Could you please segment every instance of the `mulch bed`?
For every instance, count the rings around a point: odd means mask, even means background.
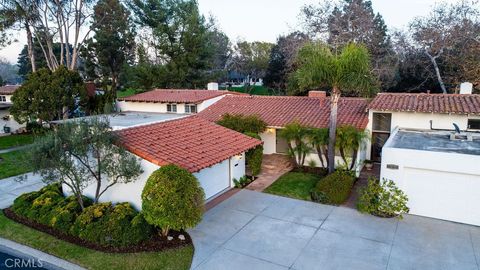
[[[109,246],[105,246],[90,242],[68,234],[66,234],[56,229],[29,219],[18,215],[9,208],[5,208],[3,212],[5,216],[14,221],[39,231],[43,232],[70,243],[87,248],[103,252],[112,253],[125,253],[148,252],[155,252],[183,247],[192,245],[192,240],[188,233],[184,231],[181,232],[170,230],[169,235],[173,237],[173,239],[169,241],[166,237],[162,237],[158,234],[153,234],[151,238],[136,245],[124,247]],[[177,237],[181,234],[185,236],[185,240],[181,240]]]

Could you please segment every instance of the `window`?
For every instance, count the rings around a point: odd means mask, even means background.
[[[177,112],[177,105],[175,104],[167,104],[167,112]]]
[[[468,119],[468,125],[467,123],[468,129],[479,129],[480,131],[480,119]]]
[[[185,107],[185,113],[196,113],[197,111],[197,106],[194,104],[186,104]]]
[[[391,130],[391,114],[389,113],[373,113],[373,120],[372,127],[373,131],[380,132],[385,132],[389,133]]]
[[[6,96],[0,96],[0,102],[6,102]]]

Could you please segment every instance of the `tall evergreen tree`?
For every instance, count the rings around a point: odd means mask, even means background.
[[[139,24],[150,29],[154,40],[154,45],[156,62],[163,64],[164,68],[160,69],[162,73],[158,75],[163,79],[158,81],[156,86],[169,88],[178,87],[189,87],[193,88],[202,87],[208,82],[211,69],[214,50],[210,43],[210,34],[206,20],[199,12],[197,2],[193,0],[133,0],[130,4]]]
[[[118,80],[124,65],[132,61],[134,56],[135,48],[135,41],[134,43],[135,32],[132,21],[130,18],[130,12],[121,4],[119,0],[101,0],[94,6],[94,20],[92,29],[94,32],[93,40],[90,40],[93,55],[101,75],[110,80],[110,95],[113,99],[116,98],[116,91],[118,87]],[[89,73],[91,73],[92,66],[89,66]]]

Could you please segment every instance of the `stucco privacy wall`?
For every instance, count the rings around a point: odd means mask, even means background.
[[[229,187],[233,187],[233,178],[238,179],[245,174],[245,158],[244,153],[223,161],[211,167],[202,170],[193,174],[197,178],[205,192],[207,200]],[[124,184],[116,184],[106,191],[100,198],[100,202],[111,202],[115,203],[122,202],[130,202],[135,209],[141,210],[141,194],[148,178],[154,171],[161,167],[141,158],[140,165],[144,171],[135,182]],[[93,182],[84,191],[84,195],[94,199],[96,186]],[[66,185],[62,185],[65,195],[71,195],[71,191]],[[101,187],[105,187],[107,183],[104,181]]]
[[[408,204],[411,214],[418,215],[476,225],[480,225],[480,212],[477,208],[480,204],[480,171],[478,167],[480,163],[480,156],[463,154],[393,148],[390,147],[392,135],[383,148],[381,166],[381,179],[393,180],[407,195],[409,199]]]
[[[146,112],[167,113],[167,103],[163,103],[157,102],[156,103],[150,102],[144,102],[122,101],[117,101],[117,109],[120,111],[131,111]],[[224,95],[209,99],[197,104],[197,112],[199,112],[216,102],[225,96]],[[177,104],[177,113],[185,113],[185,103],[180,103],[170,102],[173,104]],[[190,104],[192,103],[187,103]]]
[[[372,131],[373,113],[391,113],[391,133],[397,128],[423,129],[427,130],[430,129],[430,120],[432,120],[433,129],[448,129],[453,130],[453,123],[457,124],[461,130],[466,130],[468,119],[480,119],[480,116],[472,115],[449,114],[431,113],[402,112],[383,111],[369,110],[369,120],[367,128],[370,132]],[[369,141],[367,148],[367,156],[371,158],[371,145]]]

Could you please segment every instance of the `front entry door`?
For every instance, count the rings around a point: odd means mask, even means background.
[[[391,113],[373,113],[372,134],[372,141],[371,143],[372,147],[371,152],[371,160],[377,162],[381,162],[381,155],[382,149],[384,145],[388,139],[390,135],[391,129],[391,120],[392,116]]]
[[[288,154],[288,143],[284,138],[279,135],[280,131],[280,130],[277,129],[276,132],[276,153],[287,154]]]
[[[383,147],[385,143],[388,139],[390,134],[388,133],[377,133],[373,132],[372,135],[372,145],[371,156],[371,160],[377,162],[381,162],[381,152]]]

